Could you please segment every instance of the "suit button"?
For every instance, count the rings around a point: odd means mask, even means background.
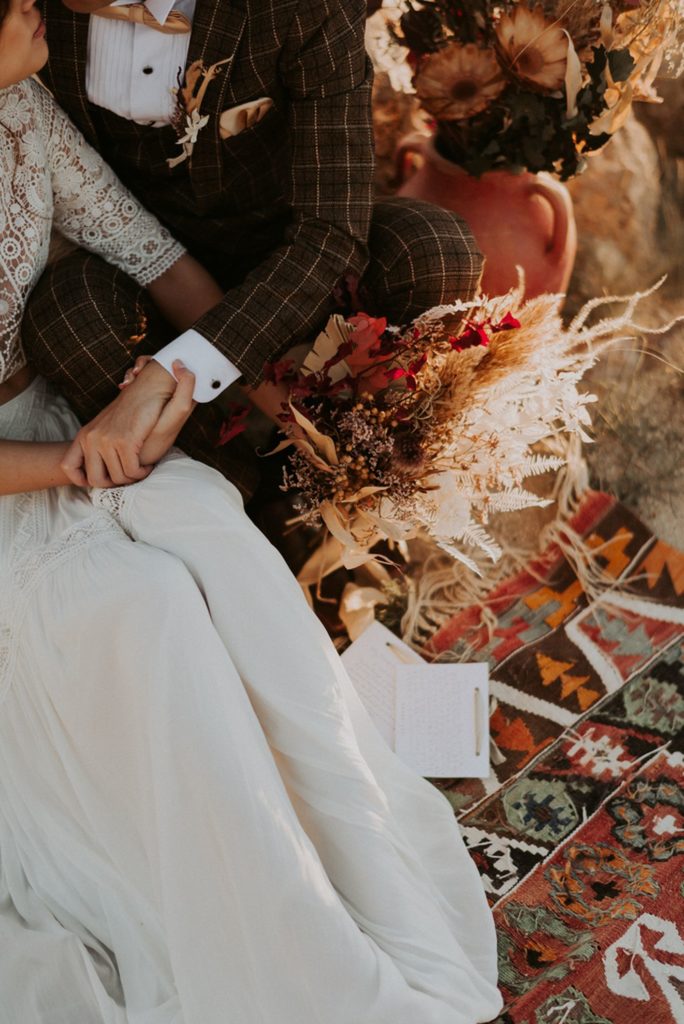
[[[213,380],[211,383],[211,387],[215,390],[221,387],[221,382],[218,380]]]
[[[148,65],[148,66],[143,67],[142,72],[143,70],[143,74],[148,75],[152,74],[154,69],[152,67]]]

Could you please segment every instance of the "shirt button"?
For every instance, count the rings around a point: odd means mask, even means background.
[[[211,383],[211,387],[215,390],[221,387],[221,382],[218,380],[213,380]]]
[[[148,66],[143,67],[142,72],[143,70],[143,74],[148,75],[152,74],[154,69],[152,67],[148,65]]]

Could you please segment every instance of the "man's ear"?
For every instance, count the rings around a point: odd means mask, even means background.
[[[110,6],[113,0],[63,0],[64,6],[77,13],[81,13],[88,14],[104,7]]]

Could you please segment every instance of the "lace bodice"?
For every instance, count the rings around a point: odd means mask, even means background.
[[[21,345],[20,326],[26,299],[46,265],[52,225],[77,244],[103,257],[145,286],[169,268],[185,252],[152,215],[145,211],[84,139],[40,83],[29,79],[0,91],[0,382],[6,380],[26,363]]]

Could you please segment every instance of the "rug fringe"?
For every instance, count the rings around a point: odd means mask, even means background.
[[[566,462],[555,476],[551,497],[556,505],[557,515],[540,530],[535,543],[517,545],[504,537],[496,536],[504,554],[494,566],[479,557],[478,564],[482,573],[479,577],[434,550],[425,557],[422,570],[409,581],[407,606],[400,625],[403,640],[426,658],[436,659],[430,643],[436,631],[452,618],[467,611],[472,613],[472,643],[462,636],[458,652],[451,651],[442,656],[448,660],[469,661],[481,643],[481,632],[484,627],[490,640],[498,624],[498,616],[492,604],[492,595],[503,581],[524,569],[531,576],[543,579],[544,564],[550,557],[567,559],[590,602],[596,602],[624,583],[607,574],[599,561],[604,545],[591,545],[572,525],[588,486],[588,469],[582,454],[581,441],[575,436],[558,438],[557,449]],[[420,542],[410,542],[410,562],[416,566],[423,562]]]

